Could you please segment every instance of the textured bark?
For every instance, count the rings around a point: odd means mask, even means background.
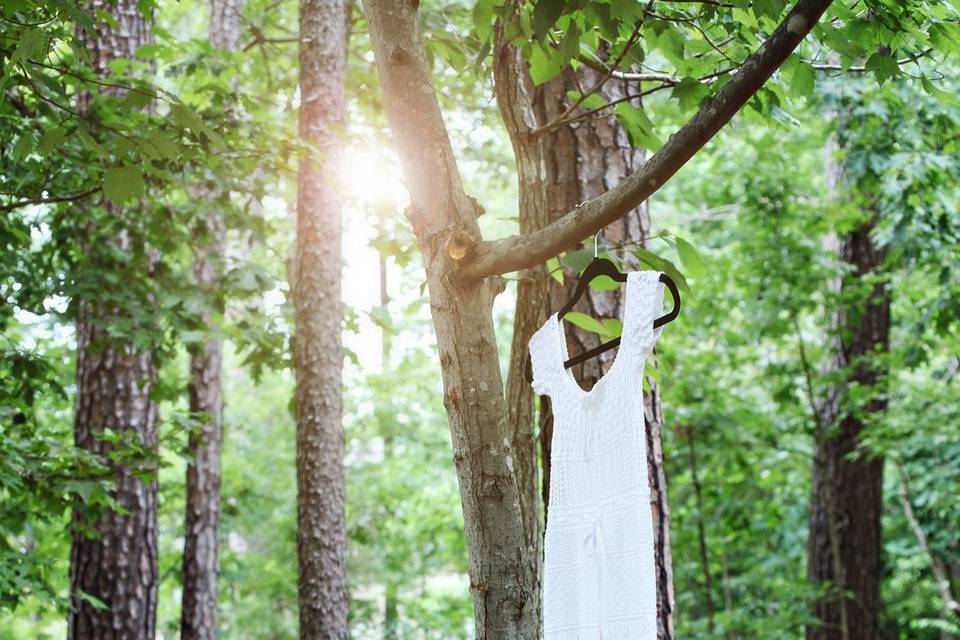
[[[190,434],[189,445],[193,460],[187,467],[185,529],[182,574],[181,639],[186,640],[210,640],[217,637],[217,599],[222,433],[222,372],[223,344],[219,336],[208,338],[191,353],[189,394],[190,410],[193,415],[205,417],[199,433]],[[209,202],[204,231],[205,243],[197,249],[194,260],[194,282],[210,299],[215,296],[221,274],[225,237],[225,227],[222,212],[218,210],[218,199],[224,195],[217,191],[205,190],[196,194]],[[241,33],[242,0],[211,0],[208,37],[213,47],[234,51],[238,46]],[[204,319],[209,324],[210,318],[208,313]]]
[[[364,3],[388,115],[411,197],[408,213],[423,256],[444,384],[444,403],[448,414],[468,546],[468,563],[478,640],[528,640],[538,635],[539,577],[539,544],[525,529],[511,440],[507,430],[507,415],[492,318],[492,304],[503,283],[499,278],[465,283],[454,277],[461,238],[480,238],[476,218],[481,210],[464,192],[437,101],[419,31],[416,9],[413,3],[369,0]]]
[[[631,147],[626,134],[614,118],[599,118],[533,135],[529,132],[558,117],[567,106],[567,92],[595,85],[601,77],[593,69],[569,70],[539,88],[534,86],[518,49],[498,43],[495,66],[497,96],[518,162],[520,234],[531,234],[583,202],[609,190],[643,163],[644,153]],[[536,486],[536,456],[525,444],[534,439],[533,392],[526,378],[527,343],[549,313],[563,305],[571,295],[577,282],[568,269],[563,286],[548,276],[541,266],[520,273],[507,392],[509,422],[519,469],[534,468],[530,478],[519,476],[521,487],[530,481]],[[659,391],[651,379],[651,393],[646,395],[648,466],[654,514],[661,638],[673,638],[673,592],[665,480],[663,467]],[[602,246],[642,245],[649,229],[649,218],[644,204],[606,227],[601,240]],[[576,309],[597,317],[618,317],[622,316],[623,288],[605,292],[587,291],[578,303]],[[544,509],[548,515],[550,458],[553,418],[548,399],[542,397],[539,417]],[[612,350],[571,370],[583,388],[589,389],[604,375],[616,356]],[[568,353],[576,354],[598,345],[596,334],[573,327],[566,333]],[[608,81],[600,92],[605,101],[621,98],[629,88],[621,81]],[[639,267],[628,248],[614,251],[628,269]],[[536,506],[524,506],[528,513],[537,514]]]
[[[339,147],[339,130],[345,119],[344,83],[346,66],[347,4],[342,0],[302,0],[300,6],[300,96],[299,132],[302,139],[319,150],[301,159],[298,180],[297,229],[294,288],[296,330],[295,341],[297,447],[299,594],[300,637],[304,639],[346,639],[348,598],[345,574],[345,536],[342,407],[341,203],[334,187],[333,174]]]
[[[839,280],[842,306],[836,316],[832,344],[832,370],[844,373],[839,386],[824,395],[829,399],[820,403],[813,466],[808,548],[808,580],[815,585],[829,584],[829,593],[815,603],[814,614],[821,623],[807,627],[807,640],[872,640],[878,637],[878,613],[880,605],[881,532],[883,459],[859,454],[862,435],[870,417],[886,411],[885,373],[878,358],[889,352],[890,294],[882,278],[885,250],[878,248],[870,236],[876,223],[875,211],[862,223],[839,239],[839,256],[848,273]],[[842,172],[829,155],[828,182],[842,186]],[[853,407],[851,390],[869,395],[860,407]]]
[[[71,607],[68,622],[69,638],[150,639],[154,637],[157,595],[157,487],[155,481],[144,482],[127,467],[110,461],[115,485],[112,495],[122,511],[110,511],[97,521],[88,521],[80,509],[73,512],[73,536],[70,561]],[[108,302],[93,298],[77,300],[77,394],[74,435],[76,445],[105,458],[113,447],[99,436],[108,428],[152,450],[157,445],[157,405],[149,398],[157,373],[151,352],[136,350],[131,342],[109,336],[106,326],[124,312]],[[99,21],[96,38],[91,38],[81,29],[76,33],[89,49],[94,70],[104,73],[110,60],[132,56],[136,48],[150,40],[147,22],[133,0],[120,0],[114,4],[99,0],[85,5],[88,11],[106,11],[116,19],[115,27]],[[122,248],[130,248],[130,239],[125,233],[110,240]],[[95,607],[80,594],[88,594],[108,605],[104,608]],[[79,100],[81,111],[89,105],[89,96],[81,95]],[[126,212],[119,210],[113,212],[120,219],[126,218]],[[86,537],[91,528],[95,535]]]

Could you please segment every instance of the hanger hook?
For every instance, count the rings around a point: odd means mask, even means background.
[[[598,257],[598,238],[605,228],[602,227],[594,236],[594,258],[597,259]]]

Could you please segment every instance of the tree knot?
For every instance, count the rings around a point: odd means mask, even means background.
[[[397,44],[392,50],[389,56],[389,61],[394,64],[398,65],[407,63],[409,60],[409,56],[407,52],[401,47]]]
[[[474,253],[477,243],[477,239],[462,229],[454,229],[448,238],[446,246],[446,254],[455,262],[460,262],[470,257]]]

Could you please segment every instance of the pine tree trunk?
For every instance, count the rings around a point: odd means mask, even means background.
[[[883,459],[858,454],[862,435],[871,417],[886,411],[885,373],[880,359],[889,351],[890,295],[883,277],[884,250],[877,247],[871,236],[877,217],[872,211],[867,220],[839,239],[839,256],[848,273],[839,281],[841,311],[836,315],[832,345],[832,370],[843,373],[843,379],[820,406],[812,475],[812,492],[808,547],[808,577],[812,585],[830,585],[827,595],[816,602],[814,613],[820,624],[807,627],[807,640],[875,640],[878,636],[878,613],[880,606],[881,532]],[[831,158],[828,162],[828,183],[843,184],[842,171]]]
[[[599,118],[532,136],[527,131],[559,116],[567,106],[566,92],[595,85],[600,77],[592,69],[569,70],[539,87],[533,87],[525,63],[516,48],[498,46],[495,68],[498,100],[517,156],[520,191],[520,232],[526,234],[542,227],[588,199],[596,197],[630,174],[645,159],[642,150],[632,148],[626,134],[614,118]],[[533,418],[533,393],[526,376],[527,344],[547,316],[568,301],[576,284],[576,274],[566,268],[562,285],[538,268],[520,274],[507,393],[515,451],[529,455],[534,469],[528,482],[536,486],[536,454],[526,442],[535,440],[533,424],[538,421],[543,483],[542,494],[545,513],[549,514],[550,446],[553,418],[548,398],[541,398],[539,420]],[[659,391],[651,379],[651,392],[646,395],[648,466],[655,526],[655,543],[661,640],[673,638],[673,590],[665,478],[663,464]],[[606,228],[601,237],[601,247],[643,244],[650,224],[645,204]],[[595,317],[620,317],[622,313],[623,288],[605,292],[587,291],[575,308]],[[605,374],[617,352],[610,351],[571,370],[584,389],[589,389]],[[574,327],[567,331],[568,353],[581,353],[599,344],[597,335]],[[606,100],[622,97],[627,89],[621,82],[608,81],[600,92]],[[638,268],[629,248],[610,251],[622,259],[625,268]]]
[[[339,130],[345,118],[344,84],[346,68],[347,6],[344,0],[300,0],[300,103],[299,128],[301,139],[319,149],[299,162],[295,275],[293,285],[296,327],[295,344],[297,447],[299,594],[300,638],[306,639],[346,639],[348,599],[345,574],[344,472],[343,467],[344,439],[342,427],[341,262],[341,205],[331,176],[338,156]]]
[[[99,521],[89,521],[79,509],[73,511],[73,535],[70,566],[71,606],[68,622],[68,634],[71,639],[104,638],[147,640],[154,638],[158,581],[157,568],[157,488],[155,480],[147,482],[135,476],[130,468],[110,461],[115,484],[112,494],[121,510],[107,512]],[[74,435],[76,445],[105,458],[113,447],[99,436],[108,428],[152,450],[157,442],[157,405],[149,398],[157,373],[151,352],[137,350],[130,341],[110,336],[105,326],[124,312],[105,299],[89,298],[77,300],[77,396]],[[97,38],[90,38],[81,28],[76,35],[88,48],[94,70],[105,74],[109,61],[132,56],[135,49],[149,41],[148,23],[133,0],[119,0],[115,3],[93,1],[84,8],[90,12],[105,11],[117,21],[114,27],[98,20]],[[124,233],[112,239],[120,248],[129,248],[131,239]],[[90,97],[80,95],[80,110],[86,110]],[[105,603],[106,608],[95,606],[85,594]],[[127,212],[119,210],[112,212],[120,219],[126,218]]]
[[[210,640],[217,637],[217,598],[223,401],[222,388],[223,342],[217,335],[197,346],[191,353],[189,394],[191,415],[206,416],[199,433],[190,435],[189,444],[193,459],[187,468],[185,530],[182,576],[181,639],[186,640]],[[207,240],[197,250],[194,260],[194,282],[210,299],[214,299],[221,274],[225,239],[225,223],[217,201],[225,195],[216,190],[205,189],[199,193],[210,205],[204,221],[205,227],[198,236]],[[242,0],[210,0],[208,37],[212,46],[219,49],[234,50],[238,47],[241,33]],[[209,323],[211,319],[208,313],[204,320]]]

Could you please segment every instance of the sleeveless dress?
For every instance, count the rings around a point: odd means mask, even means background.
[[[583,390],[563,364],[568,357],[562,323],[554,313],[530,340],[534,390],[551,398],[554,419],[543,591],[544,640],[657,639],[656,590],[652,515],[648,480],[642,382],[645,361],[661,332],[652,323],[662,312],[663,286],[656,271],[628,273],[621,345],[609,370],[589,392]]]

